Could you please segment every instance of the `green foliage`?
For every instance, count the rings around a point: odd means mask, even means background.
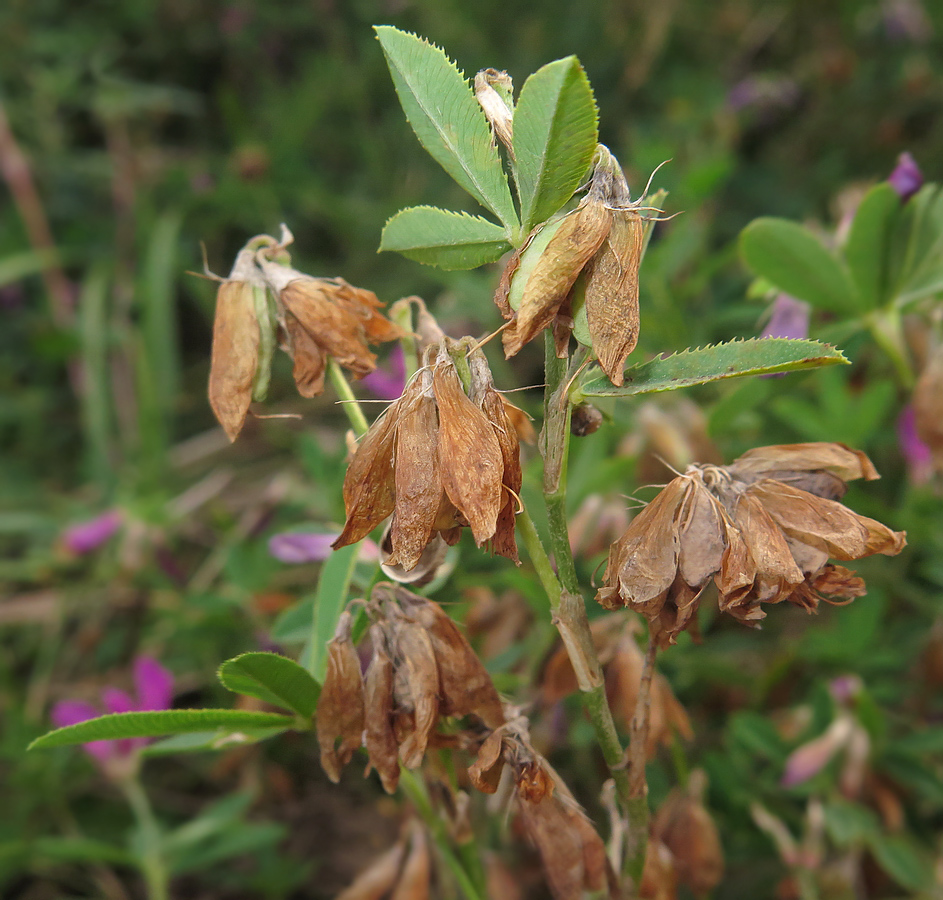
[[[399,212],[386,223],[382,233],[379,249],[399,252],[411,259],[448,270],[474,268],[496,260],[510,248],[504,229],[483,218],[430,207],[413,207]]]
[[[318,685],[309,672],[289,658],[272,653],[254,652],[243,654],[222,664],[218,673],[219,681],[232,692],[254,697],[295,712],[309,719],[314,713],[319,692]]]
[[[767,338],[731,342],[710,347],[688,350],[626,369],[624,385],[616,387],[603,375],[591,373],[578,389],[581,397],[617,397],[671,390],[739,376],[785,372],[836,364],[848,364],[847,360],[839,350],[815,341]]]
[[[595,99],[585,73],[577,58],[572,56],[545,65],[526,80],[514,111],[513,145],[515,157],[515,177],[520,197],[522,227],[525,234],[557,212],[586,178],[598,139]]]
[[[234,731],[244,728],[275,728],[290,727],[296,720],[280,714],[220,709],[194,709],[190,710],[167,710],[148,712],[134,712],[110,714],[54,730],[33,741],[29,748],[34,750],[47,749],[101,740],[111,740],[200,732],[213,728],[222,728]]]
[[[489,126],[464,76],[439,48],[418,37],[389,26],[379,26],[375,30],[386,57],[401,105],[416,135],[427,151],[474,198],[497,215],[510,236],[515,234],[520,227],[508,184],[496,147],[492,141]]]

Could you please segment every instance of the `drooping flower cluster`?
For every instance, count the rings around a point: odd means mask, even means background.
[[[845,568],[828,562],[830,558],[845,561],[880,553],[893,556],[905,546],[905,535],[846,508],[839,502],[850,479],[880,477],[865,454],[834,442],[756,447],[728,466],[693,465],[672,481],[633,521],[627,531],[611,548],[604,584],[596,597],[605,608],[630,607],[647,617],[653,637],[664,647],[691,624],[702,593],[712,579],[717,587],[720,609],[748,624],[765,617],[761,604],[788,601],[813,612],[821,601],[848,601],[865,593],[864,581]]]
[[[465,391],[445,341],[427,351],[426,364],[409,383],[402,396],[385,411],[360,442],[344,478],[344,496],[347,520],[334,548],[356,542],[367,535],[389,515],[393,515],[389,539],[392,551],[385,564],[409,571],[417,565],[426,547],[438,534],[450,545],[459,539],[461,526],[469,526],[479,547],[489,540],[495,552],[517,562],[514,521],[522,479],[518,436],[502,396],[495,390],[484,355],[476,350],[467,356],[471,375],[469,393]]]
[[[362,743],[386,790],[392,794],[398,784],[400,759],[407,768],[418,767],[442,717],[476,716],[487,728],[495,729],[504,723],[503,706],[489,675],[454,621],[436,604],[388,582],[376,585],[367,609],[374,621],[370,630],[373,655],[364,677],[350,637],[350,613],[344,613],[329,647],[328,668],[315,716],[323,769],[335,783],[354,752]]]
[[[606,147],[598,145],[590,188],[576,209],[538,227],[509,259],[495,295],[495,301],[505,318],[511,320],[502,337],[507,358],[512,356],[547,327],[553,327],[559,353],[565,353],[572,327],[573,288],[581,274],[585,276],[585,304],[588,329],[599,364],[615,385],[622,385],[626,358],[636,346],[639,330],[639,288],[638,275],[646,234],[646,220],[640,212],[644,199],[633,202],[622,169]]]
[[[208,397],[218,420],[232,441],[241,432],[251,401],[264,399],[268,388],[271,360],[276,344],[293,358],[293,376],[300,395],[311,398],[323,391],[328,357],[332,357],[359,379],[376,368],[376,357],[366,346],[403,337],[403,332],[377,311],[383,307],[373,292],[352,286],[342,279],[312,278],[288,266],[288,255],[284,248],[291,238],[288,232],[281,243],[266,235],[252,240],[240,251],[229,277],[221,282],[217,295]]]

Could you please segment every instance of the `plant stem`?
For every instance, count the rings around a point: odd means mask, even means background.
[[[548,518],[550,544],[559,577],[553,579],[554,591],[548,590],[554,624],[559,631],[574,670],[585,708],[593,726],[597,742],[609,769],[624,816],[628,819],[626,832],[633,824],[628,812],[634,805],[624,755],[606,695],[602,670],[594,644],[570,546],[566,510],[566,467],[569,449],[571,404],[567,395],[570,379],[578,367],[569,365],[568,359],[557,359],[553,338],[548,333],[545,338],[545,417],[540,443],[544,463],[544,497]],[[550,566],[542,547],[532,549],[537,533],[530,535],[533,525],[529,519],[521,522],[524,539],[545,589],[548,581],[541,570]]]
[[[891,361],[901,386],[909,392],[914,388],[915,377],[909,360],[899,312],[896,308],[890,307],[882,310],[876,310],[865,317],[868,328],[874,340]]]
[[[408,769],[401,768],[399,785],[415,807],[426,826],[441,855],[467,900],[485,900],[485,896],[457,855],[453,852],[444,821],[434,808],[422,780]],[[462,855],[479,858],[474,852]]]
[[[340,366],[333,358],[329,356],[328,363],[328,373],[333,386],[341,399],[343,408],[353,430],[358,438],[363,436],[368,431],[369,426],[361,408]]]
[[[142,843],[141,868],[147,887],[148,900],[168,900],[168,874],[163,854],[161,832],[145,791],[136,774],[121,781],[120,785],[135,817]]]

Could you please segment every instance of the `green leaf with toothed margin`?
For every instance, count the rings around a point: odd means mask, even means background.
[[[793,371],[849,362],[841,352],[832,346],[815,341],[778,338],[764,338],[729,342],[681,352],[666,358],[658,358],[626,370],[624,385],[614,387],[606,376],[597,370],[592,370],[577,391],[583,397],[617,397],[671,390],[728,378]]]
[[[423,146],[457,183],[483,205],[494,212],[505,226],[510,237],[516,235],[520,227],[507,179],[486,118],[463,74],[440,48],[414,35],[389,26],[378,26],[374,29],[383,50],[400,102],[410,124]]]
[[[142,737],[152,737],[221,728],[230,729],[292,727],[298,725],[296,717],[270,713],[223,709],[188,709],[119,713],[106,715],[51,731],[33,741],[28,749],[46,749],[103,740],[111,740]]]
[[[592,89],[583,69],[575,55],[546,64],[529,77],[522,88],[513,118],[513,139],[517,183],[521,201],[523,230],[525,234],[559,210],[586,177],[598,142],[597,111]]]
[[[448,270],[469,269],[495,261],[510,248],[504,228],[483,218],[427,206],[403,209],[386,222],[381,237],[380,250],[397,252],[418,262]]]

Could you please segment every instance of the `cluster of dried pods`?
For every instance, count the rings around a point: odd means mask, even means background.
[[[392,552],[385,563],[409,571],[416,566],[429,543],[439,535],[448,545],[457,542],[462,526],[469,526],[479,547],[487,541],[496,553],[518,562],[514,530],[522,479],[518,433],[511,415],[514,410],[495,389],[486,359],[479,349],[467,353],[469,385],[467,394],[450,351],[453,347],[465,358],[465,351],[447,339],[426,350],[425,362],[398,398],[375,422],[359,444],[346,473],[343,490],[347,517],[345,528],[334,544],[338,548],[362,539],[392,513],[389,539]]]
[[[232,441],[241,432],[252,400],[264,400],[267,391],[272,353],[276,344],[293,359],[293,377],[301,395],[310,398],[323,392],[328,356],[333,358],[357,379],[376,369],[376,357],[366,346],[404,337],[402,330],[378,313],[382,306],[373,292],[352,286],[342,279],[313,278],[290,267],[285,244],[290,241],[290,233],[280,242],[269,236],[254,237],[238,255],[229,277],[221,282],[217,295],[208,396],[216,417]]]
[[[604,586],[596,597],[605,608],[629,607],[643,614],[649,621],[652,636],[661,647],[673,642],[693,621],[702,594],[712,579],[717,588],[720,608],[744,623],[754,623],[766,615],[760,604],[788,601],[814,612],[820,600],[846,602],[865,593],[864,581],[846,568],[829,563],[830,557],[844,562],[877,553],[895,555],[905,546],[905,535],[848,509],[839,502],[850,479],[879,477],[867,455],[837,443],[810,443],[754,448],[727,467],[694,464],[665,487],[632,522],[625,534],[611,546]]]

